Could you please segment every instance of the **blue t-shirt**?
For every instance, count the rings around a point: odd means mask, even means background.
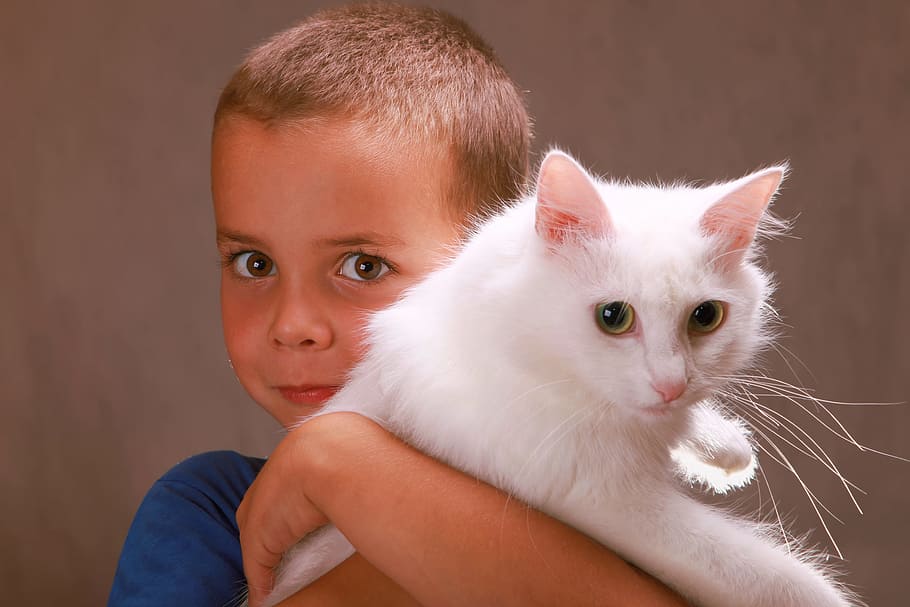
[[[164,605],[203,607],[224,607],[232,604],[245,586],[238,529],[234,514],[245,493],[266,461],[227,451],[219,451],[196,455],[175,466],[154,484],[143,500],[130,527],[119,561],[107,607],[158,607]]]

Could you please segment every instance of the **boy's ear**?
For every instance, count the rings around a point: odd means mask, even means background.
[[[559,151],[550,151],[542,162],[538,176],[535,226],[537,234],[551,245],[559,245],[571,240],[605,237],[610,232],[611,223],[608,211],[596,188],[592,179],[582,167],[568,155]]]
[[[714,260],[720,267],[730,268],[740,264],[753,242],[763,215],[778,189],[788,170],[786,164],[759,171],[728,184],[719,200],[714,203],[703,215],[700,221],[700,227],[703,234],[714,238],[716,243]]]

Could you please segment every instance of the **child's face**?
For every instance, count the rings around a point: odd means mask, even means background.
[[[457,230],[444,211],[443,188],[448,172],[444,160],[417,159],[405,146],[396,149],[365,142],[348,123],[338,122],[303,129],[288,125],[269,129],[254,120],[233,118],[220,125],[213,142],[212,183],[218,246],[223,260],[221,299],[225,341],[236,375],[249,394],[285,427],[303,415],[312,413],[337,390],[361,354],[362,329],[367,314],[393,302],[402,290],[429,272],[456,238]]]

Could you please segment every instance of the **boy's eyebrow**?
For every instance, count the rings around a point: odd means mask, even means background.
[[[386,246],[403,245],[404,241],[395,236],[382,234],[377,232],[364,232],[347,235],[342,237],[318,239],[315,244],[321,247],[353,247],[365,245]],[[236,242],[261,248],[265,247],[264,242],[253,236],[230,230],[219,230],[216,235],[216,241],[219,245],[228,242]]]
[[[401,245],[405,242],[394,236],[382,234],[375,232],[365,232],[361,233],[357,233],[337,238],[325,238],[317,240],[315,244],[318,246],[329,247],[354,247],[364,245],[389,246]]]
[[[218,230],[216,236],[216,243],[219,245],[229,242],[237,242],[250,245],[257,247],[264,247],[264,243],[260,240],[252,236],[238,232],[227,230]]]

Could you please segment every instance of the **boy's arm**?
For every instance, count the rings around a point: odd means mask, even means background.
[[[355,414],[339,413],[316,417],[288,435],[263,469],[238,511],[245,570],[251,585],[267,585],[269,572],[283,551],[309,530],[331,519],[367,561],[425,606],[479,604],[514,605],[683,605],[687,604],[654,579],[642,573],[583,534],[512,499],[496,489],[448,467],[411,448],[368,419]],[[288,496],[288,478],[295,478],[294,489]],[[253,593],[254,606],[261,595]]]
[[[421,607],[407,592],[377,569],[360,554],[356,553],[345,561],[294,595],[281,602],[277,607]]]

